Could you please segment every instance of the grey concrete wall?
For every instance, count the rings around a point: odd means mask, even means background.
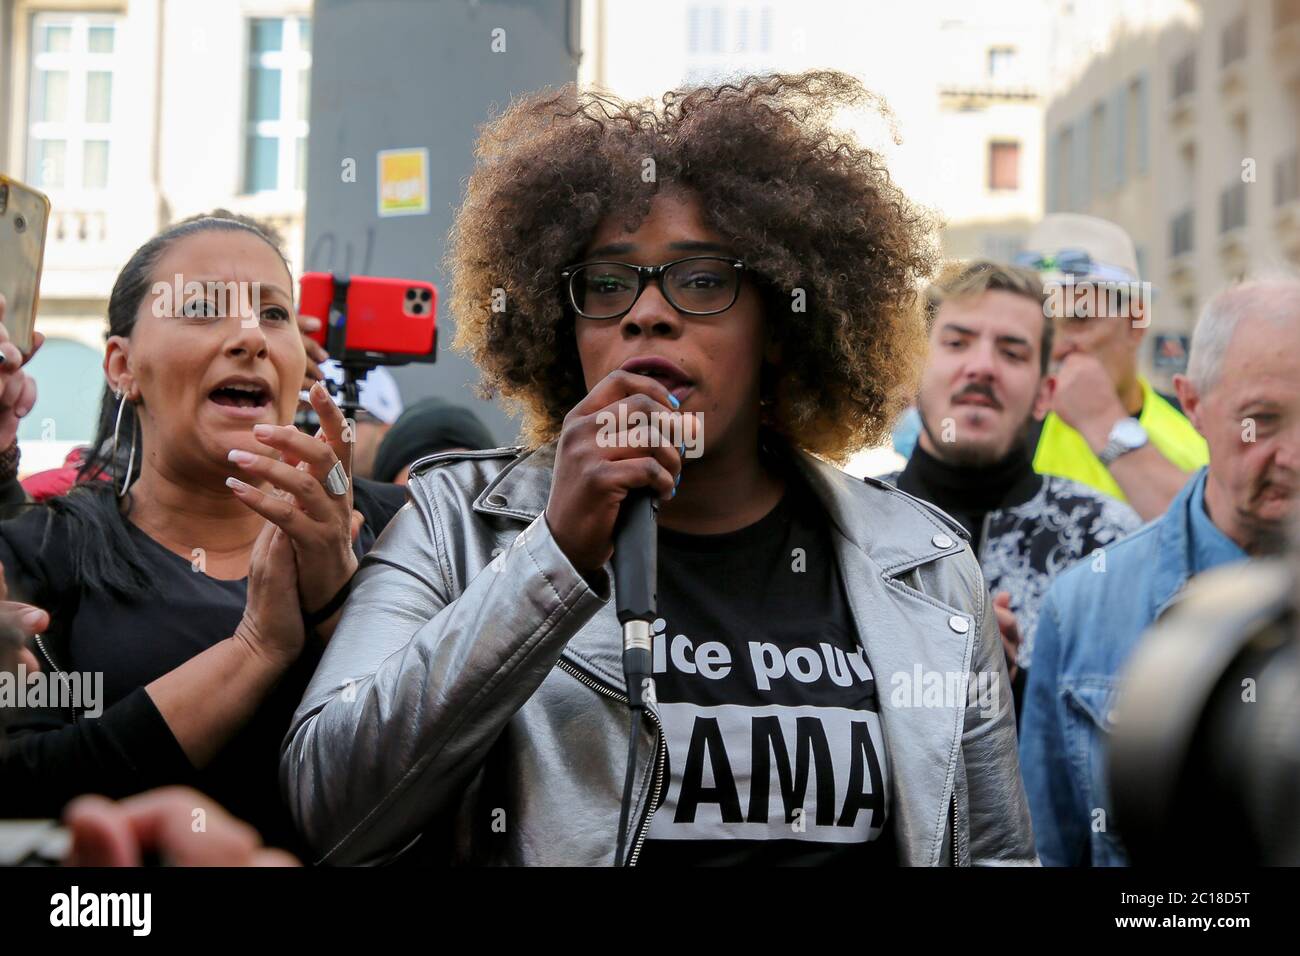
[[[406,402],[432,395],[472,406],[483,418],[500,444],[514,443],[519,426],[495,405],[473,396],[477,372],[465,358],[450,350],[456,326],[444,306],[451,288],[442,267],[447,235],[471,168],[476,129],[517,95],[575,80],[578,62],[578,0],[315,0],[307,188],[305,264],[308,271],[331,271],[428,279],[440,289],[438,362],[393,369]],[[423,146],[429,149],[429,213],[381,218],[377,210],[377,154],[379,150]],[[355,160],[356,182],[343,182],[343,163]],[[493,52],[494,30],[504,30],[505,52]]]

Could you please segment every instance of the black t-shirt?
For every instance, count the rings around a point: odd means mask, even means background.
[[[875,684],[845,598],[827,517],[805,483],[788,475],[786,493],[774,510],[754,524],[731,533],[704,536],[659,529],[658,599],[662,618],[655,622],[654,673],[668,751],[664,799],[651,822],[639,865],[801,865],[895,863],[888,825],[889,781]]]
[[[0,556],[12,593],[51,613],[51,627],[43,639],[62,671],[103,675],[102,715],[69,723],[66,713],[50,710],[16,714],[8,728],[12,738],[0,750],[0,815],[57,816],[68,799],[85,791],[117,797],[170,783],[194,786],[255,827],[268,845],[304,852],[279,791],[279,748],[321,654],[319,642],[310,642],[243,728],[202,771],[194,770],[143,687],[233,634],[245,606],[247,581],[211,578],[128,522],[127,530],[156,587],[156,595],[133,601],[108,598],[80,585],[69,573],[70,543],[58,517],[43,505],[0,525]],[[366,519],[355,549],[362,555],[405,501],[405,488],[357,480],[353,505]]]

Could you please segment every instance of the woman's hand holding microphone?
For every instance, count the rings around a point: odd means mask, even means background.
[[[671,392],[655,378],[619,369],[602,379],[565,417],[556,452],[553,481],[545,516],[553,538],[578,571],[591,581],[613,554],[613,531],[623,501],[634,489],[649,488],[664,501],[673,496],[682,468],[682,453],[653,425],[679,415]],[[645,413],[648,426],[624,427],[635,412]],[[613,441],[608,441],[610,415],[620,426]],[[619,405],[627,405],[626,415],[619,416]]]

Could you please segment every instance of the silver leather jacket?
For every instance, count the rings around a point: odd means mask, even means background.
[[[599,593],[574,569],[549,532],[543,513],[551,486],[554,444],[530,452],[517,448],[443,454],[413,466],[407,501],[363,561],[352,594],[285,739],[281,767],[282,786],[298,825],[325,864],[385,863],[420,842],[426,859],[475,864],[610,865],[615,849],[629,731],[618,624],[607,580]],[[900,864],[1035,864],[1029,815],[1019,771],[1012,701],[998,631],[980,572],[959,525],[938,510],[879,481],[861,481],[800,451],[797,463],[829,516],[845,593],[878,687]],[[633,864],[663,790],[664,742],[653,707],[642,725],[636,788],[627,837]],[[1001,694],[930,693],[936,684],[971,675],[970,685],[999,686]]]

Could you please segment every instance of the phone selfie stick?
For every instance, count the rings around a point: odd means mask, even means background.
[[[358,380],[364,376],[379,363],[366,363],[349,356],[345,346],[346,338],[346,306],[351,277],[335,272],[332,278],[332,298],[327,319],[326,350],[332,357],[337,355],[343,378],[341,387],[342,398],[339,404],[345,418],[354,421],[360,408]]]
[[[342,371],[342,383],[337,385],[327,379],[326,384],[332,394],[341,396],[339,404],[346,417],[355,419],[357,411],[362,408],[359,397],[359,383],[370,371],[379,366],[403,365],[415,362],[434,362],[436,358],[436,326],[434,348],[426,355],[347,348],[348,298],[352,276],[336,272],[330,274],[332,290],[326,323],[325,348],[331,358],[337,361]]]

